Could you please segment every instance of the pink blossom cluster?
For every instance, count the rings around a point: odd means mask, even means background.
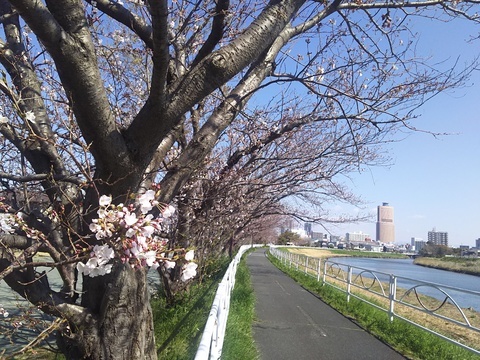
[[[175,210],[171,205],[162,208],[162,216],[155,218],[149,213],[154,207],[159,205],[155,198],[155,191],[150,190],[136,198],[135,204],[126,205],[122,204],[114,205],[110,196],[100,196],[99,203],[98,218],[93,220],[89,227],[97,239],[106,243],[102,245],[96,245],[90,253],[90,257],[86,263],[78,263],[77,268],[79,272],[92,277],[104,275],[110,273],[112,269],[111,260],[118,254],[122,262],[127,263],[136,268],[145,267],[157,268],[162,264],[167,268],[173,268],[176,264],[172,259],[165,255],[166,251],[167,240],[160,237],[163,219],[172,216]],[[187,281],[196,275],[197,264],[192,262],[194,256],[193,249],[183,255],[186,262],[182,266],[182,280]]]

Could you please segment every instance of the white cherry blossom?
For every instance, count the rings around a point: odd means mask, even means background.
[[[107,207],[111,204],[112,198],[111,196],[103,195],[102,195],[99,200],[99,205],[102,207]]]
[[[197,266],[199,266],[195,263],[191,262],[186,264],[182,267],[182,271],[181,280],[185,282],[186,281],[194,277],[195,277],[196,273]]]
[[[139,206],[140,204],[140,210],[142,214],[145,214],[149,212],[158,202],[155,201],[155,191],[151,190],[148,190],[143,194],[137,197],[137,202]]]
[[[169,205],[163,209],[162,214],[164,218],[170,218],[175,212],[175,208],[171,205]]]
[[[31,122],[31,123],[35,123],[36,118],[35,114],[31,111],[29,111],[25,113],[25,119]]]
[[[189,250],[185,255],[185,260],[188,261],[192,261],[194,257],[194,250]]]
[[[137,218],[135,213],[129,213],[124,216],[124,219],[127,226],[129,226],[133,225],[137,222]]]
[[[166,270],[171,269],[173,269],[175,267],[176,263],[173,261],[165,260],[164,259],[163,264]]]

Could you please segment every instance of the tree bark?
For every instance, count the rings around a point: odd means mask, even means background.
[[[103,278],[86,279],[83,289],[87,295],[97,295],[98,285],[108,279],[105,285],[106,290],[101,297],[100,307],[96,315],[84,317],[79,325],[72,322],[58,336],[58,346],[68,359],[89,359],[93,360],[106,359],[157,359],[154,337],[153,316],[150,304],[150,298],[145,269],[132,269],[129,265],[121,264],[116,266],[116,270],[113,275]],[[91,301],[98,296],[85,296],[85,302]]]

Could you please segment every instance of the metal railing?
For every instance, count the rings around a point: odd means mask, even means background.
[[[220,358],[222,353],[223,343],[230,304],[230,297],[234,287],[237,266],[245,252],[251,248],[265,246],[261,244],[241,246],[235,257],[231,262],[222,280],[219,284],[207,321],[195,358],[195,360],[216,360]]]
[[[325,285],[331,286],[346,293],[347,302],[353,297],[368,304],[388,313],[390,321],[398,318],[474,353],[480,355],[480,351],[459,341],[441,333],[433,325],[433,319],[439,319],[450,327],[457,327],[458,333],[462,336],[469,331],[475,337],[480,335],[480,328],[479,309],[471,306],[461,306],[466,298],[470,299],[470,304],[480,304],[480,292],[409,278],[340,263],[333,258],[327,259],[321,259],[283,251],[271,246],[269,252],[285,265],[292,267],[309,275],[315,277]],[[421,325],[406,314],[410,312],[419,312],[427,315]]]

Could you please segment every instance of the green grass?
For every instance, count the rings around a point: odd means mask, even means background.
[[[324,286],[314,278],[302,272],[286,267],[279,261],[271,256],[269,256],[272,263],[291,277],[305,288],[315,293],[325,302],[347,317],[354,319],[355,322],[372,334],[395,349],[402,354],[410,359],[427,360],[479,360],[478,356],[460,347],[450,343],[436,336],[407,323],[400,319],[396,319],[392,322],[390,322],[386,313],[375,308],[355,298],[351,298],[350,302],[346,303],[346,294],[329,286]]]
[[[254,320],[254,314],[255,298],[249,272],[246,263],[245,254],[237,268],[235,287],[232,293],[230,309],[227,323],[226,334],[223,346],[222,359],[227,360],[250,360],[259,359],[259,355],[253,341],[252,324]]]
[[[163,297],[155,297],[151,302],[154,317],[155,335],[158,359],[179,360],[189,360],[194,358],[211,308],[218,284],[229,262],[229,259],[223,259],[216,265],[217,272],[209,277],[205,277],[202,283],[191,287],[187,293],[173,306],[169,306]]]

